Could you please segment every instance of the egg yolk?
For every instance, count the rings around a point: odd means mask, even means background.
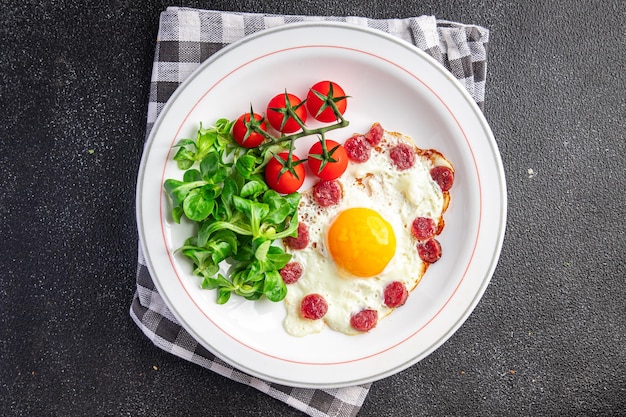
[[[395,234],[390,224],[375,211],[367,208],[350,208],[340,213],[332,223],[327,234],[327,241],[330,253],[337,265],[346,271],[358,277],[371,277],[381,273],[395,254],[396,244]]]

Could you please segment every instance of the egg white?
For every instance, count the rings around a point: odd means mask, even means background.
[[[320,332],[327,326],[337,331],[350,335],[361,333],[350,326],[350,319],[352,315],[364,309],[376,309],[380,320],[392,311],[385,305],[383,296],[386,285],[394,281],[401,281],[410,292],[417,286],[427,267],[420,258],[416,249],[416,241],[411,234],[411,224],[416,217],[432,217],[437,223],[446,209],[447,203],[441,189],[430,176],[430,170],[436,161],[432,156],[416,154],[416,162],[412,168],[401,171],[393,167],[388,150],[402,141],[415,146],[408,137],[395,133],[385,132],[381,143],[374,148],[368,161],[361,163],[349,163],[347,170],[339,179],[343,193],[340,203],[330,207],[322,207],[317,204],[311,190],[303,192],[299,212],[299,220],[307,224],[309,232],[309,244],[304,250],[286,250],[293,255],[292,261],[299,262],[303,267],[303,275],[295,284],[289,284],[285,304],[287,313],[283,326],[290,335],[299,336]],[[334,218],[342,211],[356,207],[368,208],[376,211],[392,226],[396,239],[396,253],[381,274],[367,278],[352,276],[335,264],[329,252],[326,240],[326,234]],[[312,293],[322,294],[328,304],[328,311],[322,319],[316,320],[304,319],[300,314],[300,304],[303,297]],[[435,157],[444,159],[436,164],[450,164],[438,153]]]

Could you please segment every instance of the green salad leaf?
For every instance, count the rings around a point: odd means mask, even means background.
[[[268,148],[245,149],[236,145],[229,134],[233,123],[225,119],[219,119],[214,125],[206,128],[200,125],[195,139],[183,139],[177,142],[174,158],[179,169],[184,171],[181,179],[168,179],[163,183],[164,190],[171,203],[171,215],[176,224],[186,219],[196,225],[196,231],[177,251],[191,260],[194,266],[193,273],[201,278],[201,288],[217,291],[217,303],[223,304],[229,301],[233,293],[250,300],[255,300],[264,297],[272,301],[281,301],[286,295],[287,289],[278,271],[290,261],[291,256],[272,243],[276,240],[297,235],[299,193],[282,195],[270,189],[261,174],[262,169],[269,159]],[[220,267],[224,263],[231,264],[226,277],[220,273]]]

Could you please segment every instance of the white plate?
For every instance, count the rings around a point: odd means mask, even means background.
[[[207,349],[236,368],[263,379],[287,385],[313,388],[346,386],[369,382],[394,374],[421,360],[447,340],[469,315],[483,294],[497,263],[505,230],[506,206],[505,179],[497,146],[482,114],[463,87],[438,63],[410,44],[381,32],[347,24],[315,22],[282,26],[250,36],[218,52],[193,73],[173,95],[157,120],[146,146],[140,169],[137,193],[137,217],[140,236],[149,269],[160,293],[176,318]],[[215,291],[200,290],[198,278],[192,276],[190,262],[172,253],[192,233],[190,228],[171,223],[169,203],[161,188],[165,179],[183,177],[172,158],[171,146],[182,138],[194,138],[199,122],[210,124],[222,117],[233,119],[249,109],[250,104],[261,111],[270,98],[286,89],[302,97],[316,81],[330,79],[340,84],[351,97],[346,115],[352,125],[331,137],[343,140],[354,132],[365,132],[373,122],[379,121],[384,128],[412,136],[420,148],[437,148],[453,163],[456,171],[451,203],[445,216],[446,226],[440,238],[444,253],[440,261],[432,265],[405,305],[383,320],[369,334],[348,336],[329,330],[302,338],[291,337],[283,330],[284,305],[267,301],[249,302],[234,296],[226,305],[217,305]]]

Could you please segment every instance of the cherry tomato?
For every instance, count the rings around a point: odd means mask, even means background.
[[[305,169],[303,164],[301,163],[292,166],[293,172],[289,169],[282,171],[285,167],[281,161],[274,156],[267,164],[265,170],[265,178],[270,188],[280,193],[289,194],[297,191],[302,185],[305,179]],[[283,152],[277,155],[281,160],[286,162],[289,157],[289,152]],[[299,158],[292,154],[292,162],[299,161]]]
[[[311,87],[307,95],[306,105],[312,116],[317,120],[323,122],[334,122],[338,119],[332,108],[327,102],[327,100],[332,100],[340,113],[343,115],[347,107],[347,98],[343,89],[336,83],[329,81],[320,81]]]
[[[340,177],[346,170],[348,163],[348,157],[345,148],[340,144],[331,140],[325,140],[327,150],[332,161],[330,159],[322,168],[322,162],[321,158],[323,154],[322,142],[320,141],[315,143],[310,149],[308,155],[308,164],[312,172],[321,179],[329,181]]]
[[[305,106],[301,99],[294,95],[286,92],[275,96],[268,103],[266,114],[267,119],[271,126],[278,131],[284,133],[293,133],[301,129],[300,125],[292,115],[287,113],[287,109],[290,107],[303,124],[306,122],[307,115]]]
[[[232,134],[235,141],[241,146],[248,148],[253,148],[259,146],[265,139],[262,134],[251,130],[247,125],[250,123],[250,113],[245,113],[236,120],[233,126]],[[261,115],[253,113],[254,121],[255,119],[259,126],[263,131],[266,131],[266,124]]]

